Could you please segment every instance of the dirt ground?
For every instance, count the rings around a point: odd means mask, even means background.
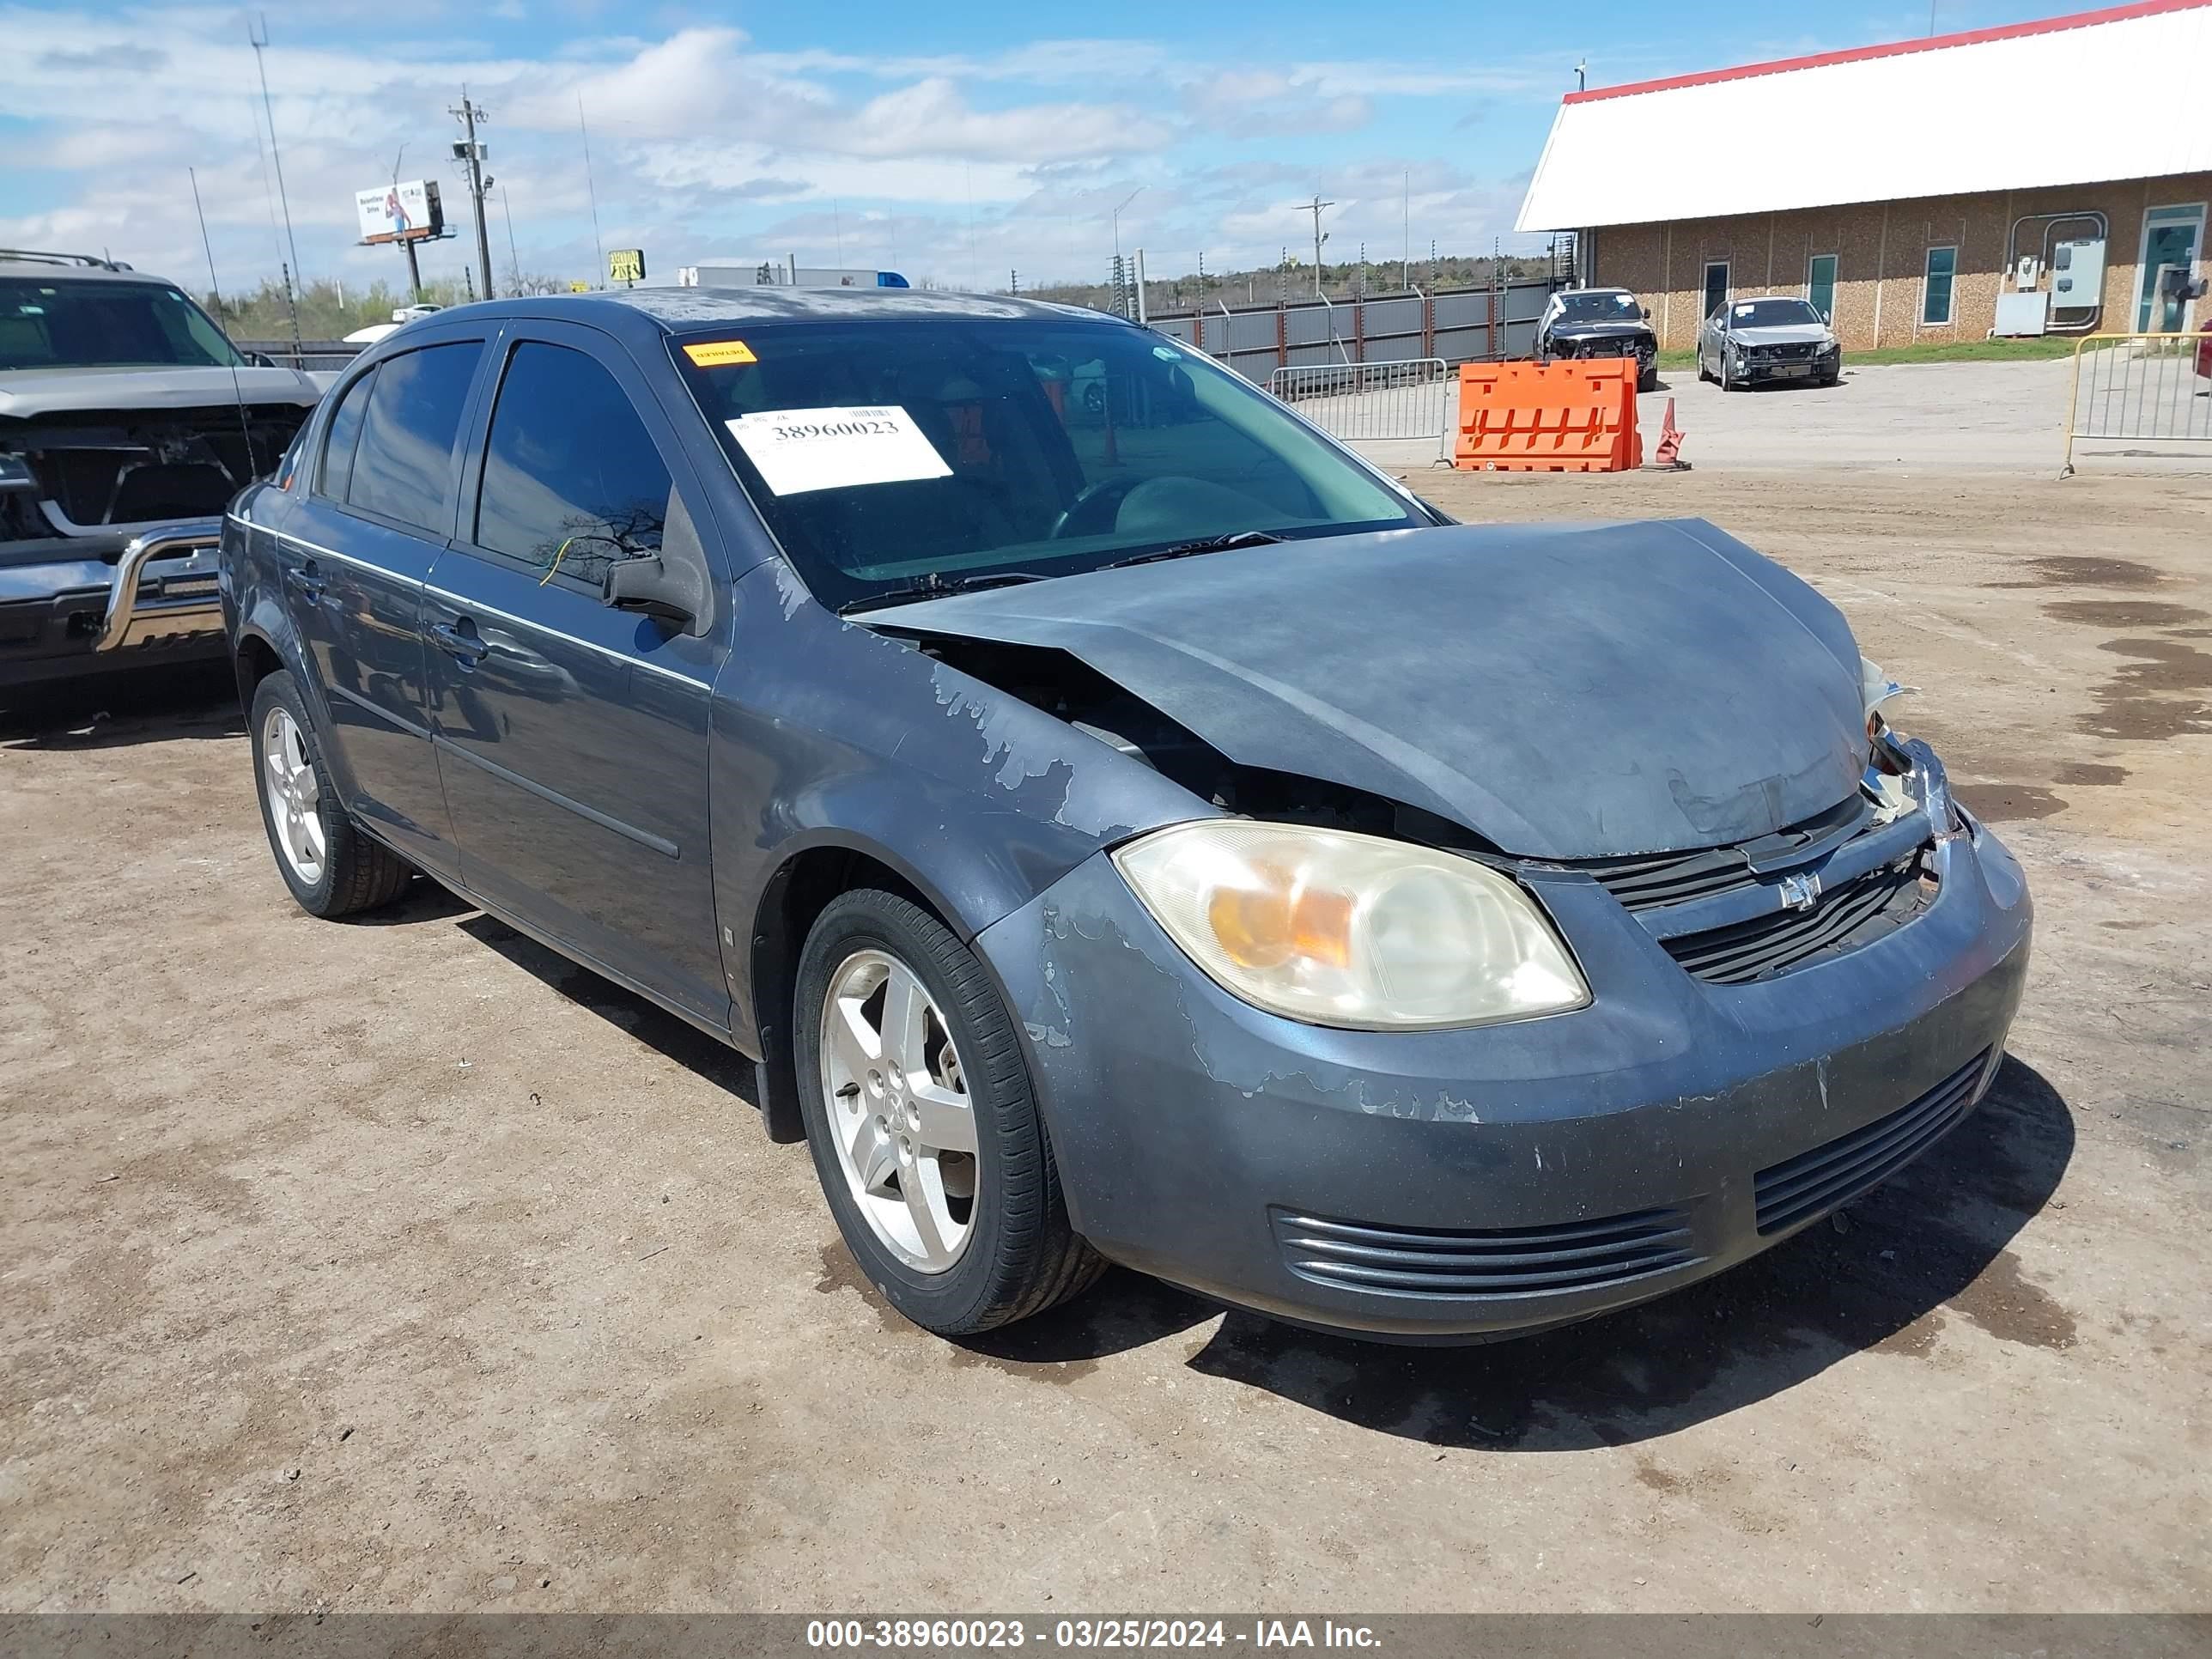
[[[276,876],[251,796],[246,743],[220,673],[101,692],[12,721],[0,741],[0,1608],[1044,1610],[1800,1609],[2179,1610],[2212,1603],[2207,1144],[2212,759],[2212,479],[1698,472],[1607,479],[1417,477],[1465,517],[1706,515],[1785,561],[1844,607],[1870,654],[1923,693],[1905,707],[2027,864],[2040,907],[2037,962],[2008,1060],[1989,1105],[1922,1163],[1850,1212],[1735,1273],[1640,1310],[1486,1350],[1404,1351],[1298,1334],[1117,1272],[1076,1306],[992,1340],[957,1346],[906,1327],[861,1286],[834,1236],[803,1148],[769,1145],[736,1085],[743,1069],[702,1037],[429,888],[369,925],[329,926],[297,912]]]

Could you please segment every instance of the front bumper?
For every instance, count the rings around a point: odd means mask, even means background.
[[[1820,383],[1834,378],[1840,371],[1840,354],[1832,354],[1805,358],[1778,360],[1753,357],[1739,358],[1740,377],[1746,384],[1791,381]]]
[[[131,538],[112,564],[95,556],[0,565],[0,688],[15,687],[147,662],[222,658],[224,649],[215,553],[221,532],[220,520],[206,519],[156,526]]]
[[[2018,866],[1991,834],[1979,830],[1936,843],[1936,898],[1905,927],[1852,953],[1734,988],[1693,980],[1586,877],[1543,880],[1540,894],[1581,960],[1595,1001],[1574,1013],[1476,1030],[1403,1034],[1325,1030],[1266,1015],[1228,995],[1189,964],[1100,854],[977,939],[1018,1017],[1075,1227],[1111,1258],[1221,1299],[1308,1324],[1379,1335],[1452,1340],[1540,1328],[1644,1300],[1738,1263],[1823,1216],[1914,1158],[1972,1109],[1996,1070],[2026,976],[2033,911]]]

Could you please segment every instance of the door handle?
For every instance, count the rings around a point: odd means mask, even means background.
[[[287,585],[303,599],[310,604],[320,604],[325,594],[327,587],[319,574],[319,567],[314,560],[309,560],[301,566],[286,569]]]
[[[453,623],[436,623],[428,630],[441,649],[454,658],[464,669],[472,669],[490,648],[468,617],[463,617]]]

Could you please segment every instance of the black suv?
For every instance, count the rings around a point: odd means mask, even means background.
[[[1605,288],[1566,290],[1553,295],[1537,325],[1536,356],[1540,358],[1596,358],[1635,356],[1638,365],[1638,391],[1650,392],[1656,389],[1656,335],[1649,323],[1650,310],[1626,289]]]

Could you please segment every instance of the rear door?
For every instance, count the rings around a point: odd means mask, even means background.
[[[703,500],[664,410],[628,354],[597,330],[532,321],[508,329],[470,466],[457,538],[424,594],[436,747],[466,885],[489,902],[587,959],[720,1026],[730,1012],[715,928],[709,857],[707,781],[709,690],[722,655],[720,632],[695,638],[671,623],[610,607],[600,598],[605,569],[617,559],[645,552],[702,563],[719,592],[728,589],[710,527],[693,518]]]
[[[420,625],[423,583],[453,532],[459,495],[460,439],[486,344],[482,328],[426,337],[420,347],[386,359],[343,387],[316,452],[306,501],[277,538],[287,603],[322,689],[331,728],[323,734],[349,809],[419,865],[450,875],[459,868],[429,734],[425,653]]]

